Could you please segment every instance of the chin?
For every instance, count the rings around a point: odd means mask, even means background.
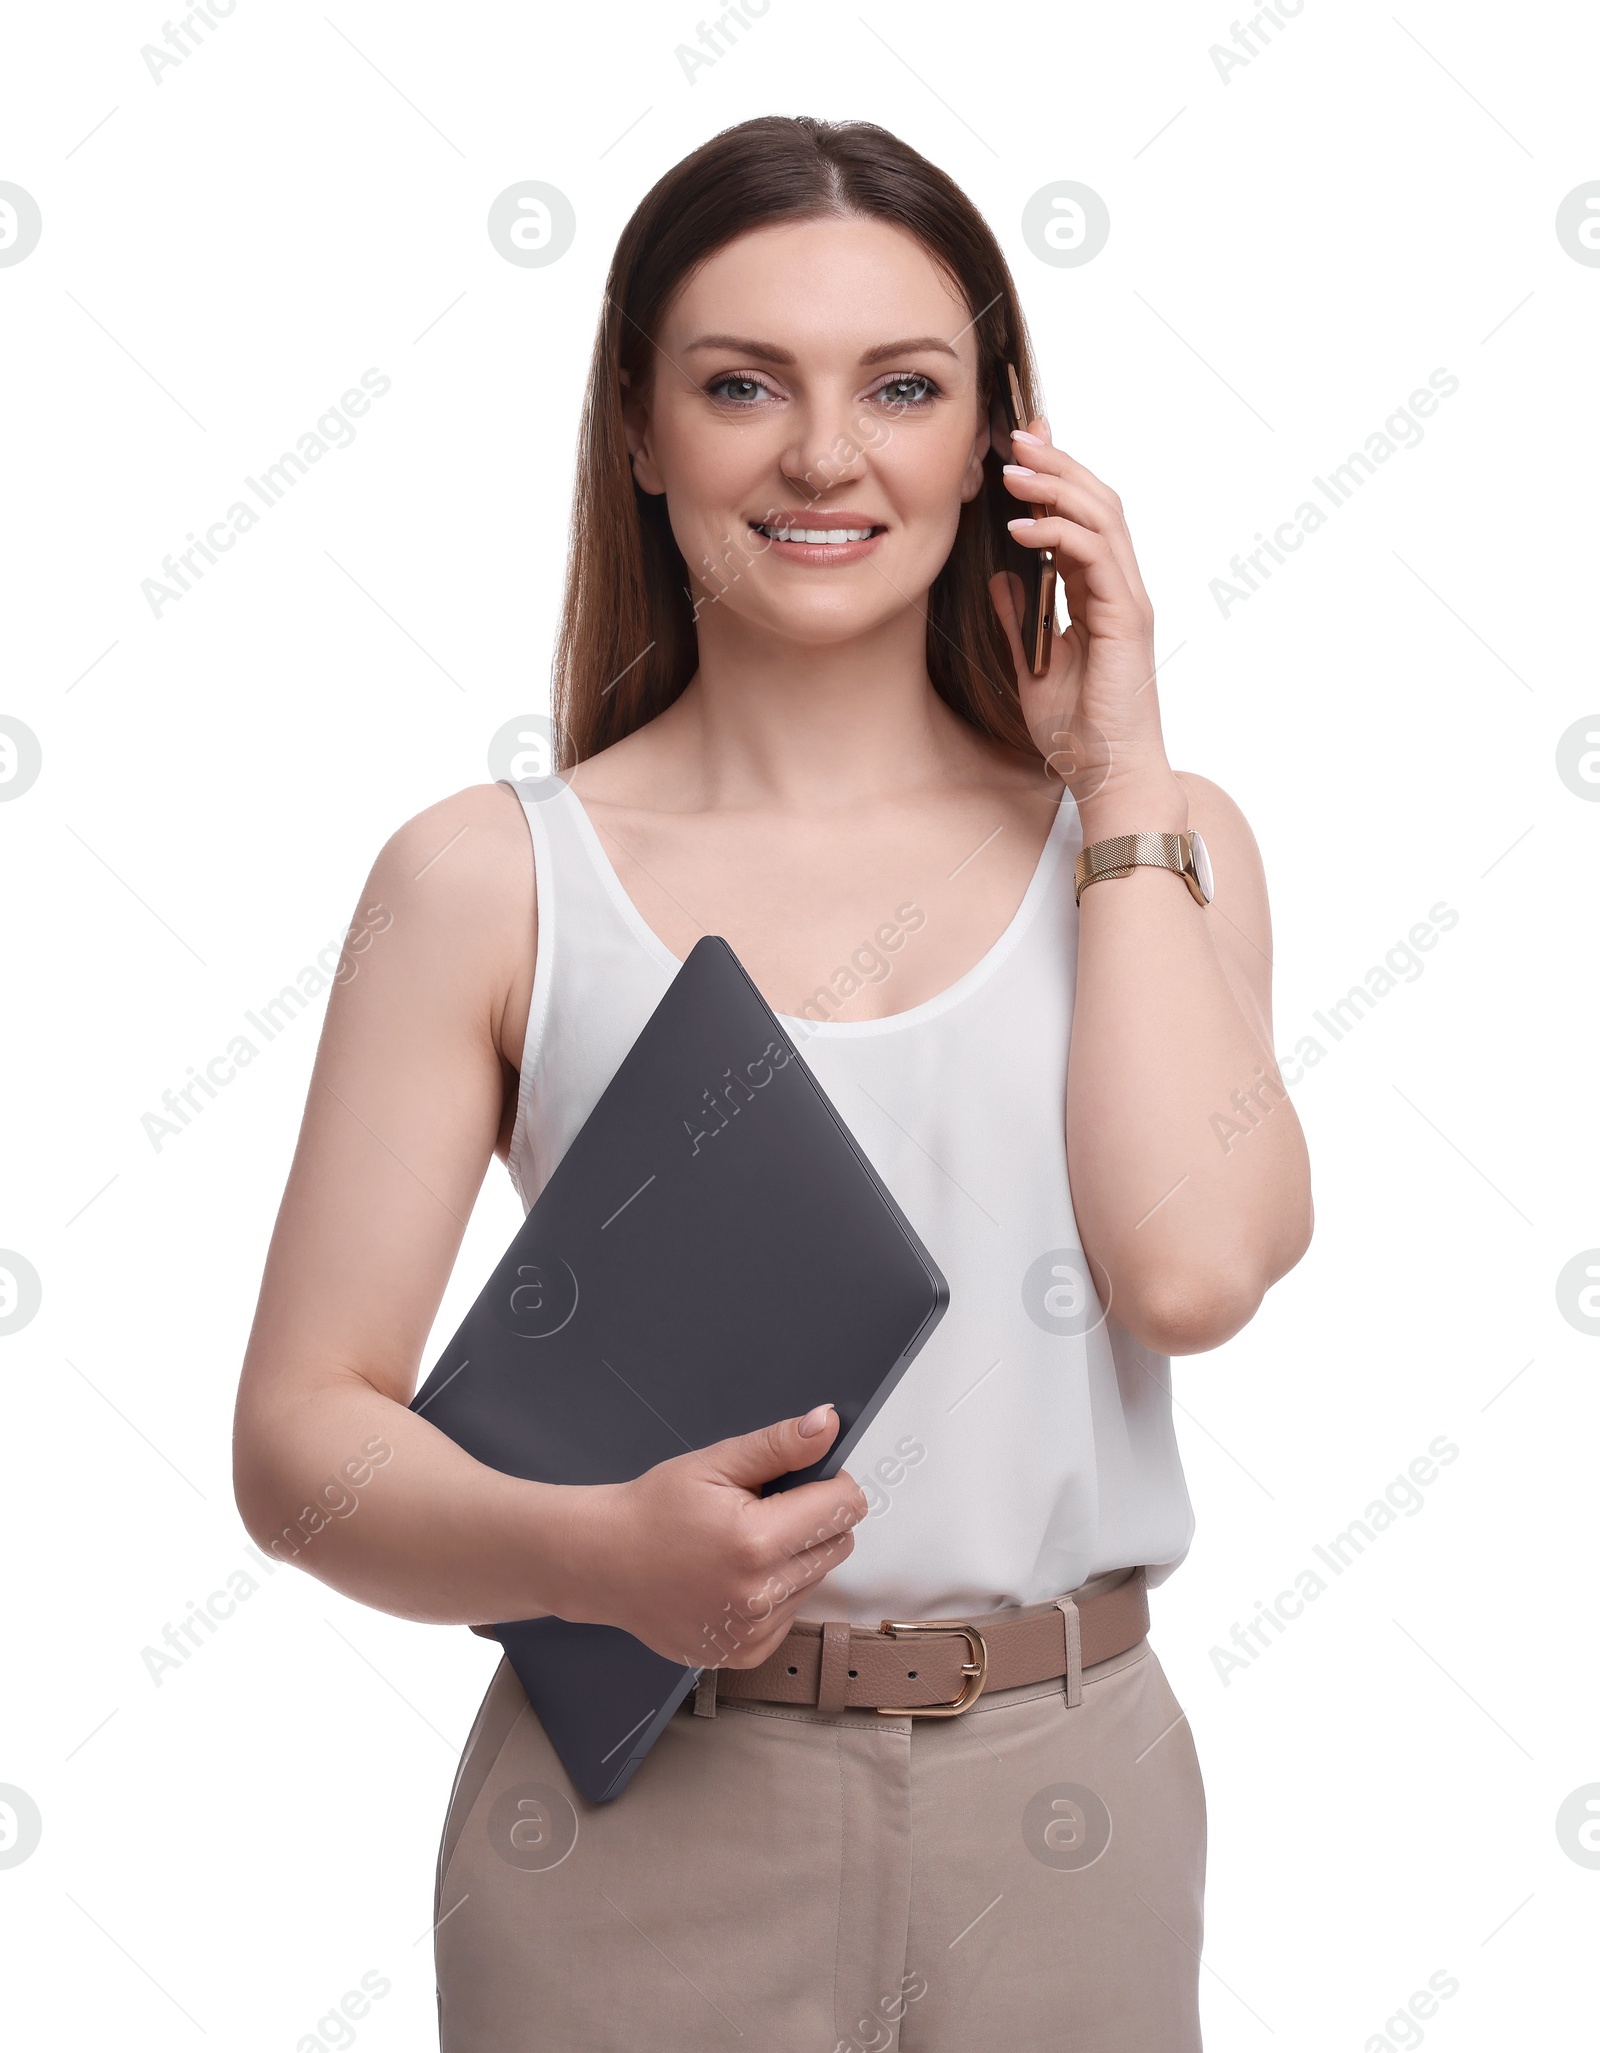
[[[851,603],[841,597],[840,602],[766,607],[746,615],[747,621],[779,638],[802,646],[821,647],[836,646],[871,634],[882,628],[901,608],[884,609],[878,592],[871,595],[876,604]]]

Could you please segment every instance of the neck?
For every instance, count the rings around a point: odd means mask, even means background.
[[[688,804],[825,812],[946,779],[979,737],[937,695],[926,668],[924,615],[908,607],[861,636],[829,644],[791,642],[713,605],[698,616],[699,662],[695,675],[661,723],[672,728],[680,765],[679,789]]]

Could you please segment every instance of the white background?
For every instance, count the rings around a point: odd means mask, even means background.
[[[1318,1229],[1310,1254],[1225,1348],[1175,1364],[1179,1428],[1199,1523],[1191,1557],[1155,1598],[1154,1641],[1193,1724],[1212,1809],[1204,2001],[1208,2048],[1506,2047],[1589,2020],[1599,1875],[1557,1844],[1557,1806],[1600,1775],[1593,1604],[1597,1344],[1557,1308],[1557,1273],[1599,1238],[1592,1176],[1593,858],[1600,811],[1557,777],[1558,739],[1600,706],[1592,633],[1599,275],[1557,242],[1557,204],[1600,172],[1594,105],[1600,22],[1588,9],[1311,1],[1249,65],[1218,75],[1226,5],[973,11],[773,3],[737,46],[689,80],[674,52],[696,20],[632,0],[588,10],[246,1],[157,85],[139,54],[161,16],[101,3],[14,11],[0,92],[1,172],[40,204],[43,240],[1,279],[8,712],[40,737],[43,774],[0,814],[10,1012],[0,1237],[43,1277],[40,1314],[0,1345],[6,1675],[0,1772],[41,1810],[40,1848],[0,1877],[9,1952],[0,2011],[11,2044],[292,2049],[369,1969],[394,1985],[356,2030],[369,2053],[434,2044],[429,1928],[434,1854],[457,1752],[496,1656],[481,1640],[372,1613],[284,1567],[158,1688],[141,1651],[248,1560],[228,1478],[234,1384],[310,1068],[321,1000],[158,1152],[140,1121],[344,928],[376,849],[403,819],[487,771],[489,735],[545,702],[578,408],[605,267],[621,224],[660,172],[720,127],[772,110],[877,119],[947,168],[992,222],[1020,281],[1057,437],[1121,492],[1153,598],[1169,754],[1232,792],[1260,839],[1275,911],[1277,1048],[1314,1033],[1329,1051],[1292,1092],[1312,1150]],[[158,620],[139,588],[373,365],[393,380],[360,429]],[[1324,528],[1227,618],[1207,588],[1441,366],[1460,387]],[[1441,1434],[1460,1454],[1284,1634],[1224,1684],[1211,1654]],[[493,197],[527,177],[558,185],[577,210],[574,246],[548,269],[508,265],[484,230]],[[1023,203],[1059,178],[1090,184],[1110,207],[1110,243],[1081,269],[1047,266],[1022,241]],[[1459,922],[1337,1045],[1313,1023],[1442,900]],[[521,1215],[495,1163],[435,1329],[431,1364]],[[1423,2027],[1384,2024],[1439,1969],[1461,1986]]]

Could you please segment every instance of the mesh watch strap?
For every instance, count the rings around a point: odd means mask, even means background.
[[[1075,900],[1081,900],[1082,890],[1088,882],[1127,876],[1135,866],[1148,865],[1170,869],[1183,876],[1187,868],[1183,834],[1171,832],[1140,832],[1104,838],[1092,843],[1080,853],[1075,866]]]

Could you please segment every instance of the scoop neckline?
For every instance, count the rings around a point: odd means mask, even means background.
[[[936,1017],[960,1004],[990,977],[1016,945],[1053,878],[1062,848],[1078,811],[1069,791],[1064,784],[1051,825],[1028,885],[1009,922],[986,952],[954,983],[915,1006],[867,1020],[820,1022],[774,1010],[774,1017],[799,1040],[869,1038],[908,1029]],[[654,931],[627,892],[581,799],[568,781],[558,775],[564,801],[570,804],[576,825],[602,885],[633,935],[662,968],[673,975],[684,966]]]

